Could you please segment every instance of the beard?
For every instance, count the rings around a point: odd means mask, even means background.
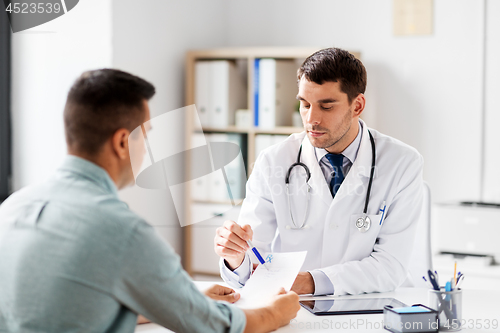
[[[323,136],[319,138],[310,137],[309,133],[307,134],[312,145],[317,148],[327,149],[328,148],[334,146],[340,142],[347,134],[351,128],[352,122],[352,116],[353,108],[349,108],[342,120],[342,121],[336,128],[332,130],[319,126],[306,126],[306,131],[315,131],[324,132]]]

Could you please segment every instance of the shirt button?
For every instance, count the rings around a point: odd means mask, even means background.
[[[330,226],[330,230],[331,229],[335,230],[338,229],[338,225],[334,224],[331,224]]]

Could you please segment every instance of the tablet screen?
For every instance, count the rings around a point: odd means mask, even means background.
[[[400,307],[405,307],[405,304],[393,298],[373,298],[351,299],[345,299],[341,298],[341,299],[316,300],[310,301],[301,301],[300,304],[309,311],[317,315],[332,315],[355,314],[378,313],[383,313],[384,306],[389,305],[395,308]]]

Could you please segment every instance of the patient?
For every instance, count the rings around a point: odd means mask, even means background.
[[[242,310],[231,304],[240,296],[228,287],[214,286],[204,294],[200,293],[180,264],[179,258],[168,244],[163,241],[149,224],[130,210],[118,197],[117,190],[134,183],[129,148],[142,157],[145,151],[142,136],[133,137],[130,132],[150,118],[148,101],[155,93],[154,87],[142,79],[117,70],[103,69],[84,73],[74,84],[69,92],[64,112],[64,121],[68,155],[61,166],[50,179],[41,184],[23,189],[14,194],[0,206],[0,332],[134,332],[138,314],[177,332],[266,332],[288,324],[300,308],[295,292],[281,292],[267,307],[251,310]],[[143,161],[133,160],[139,165]]]

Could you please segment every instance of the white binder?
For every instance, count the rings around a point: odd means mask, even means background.
[[[209,199],[209,175],[205,175],[194,179],[191,183],[191,196],[193,200],[198,201],[205,201]],[[204,133],[193,133],[192,138],[192,148],[202,146],[207,144]],[[192,171],[198,161],[196,160],[196,156],[191,156]]]
[[[210,126],[214,128],[224,128],[235,125],[235,112],[237,109],[246,108],[247,100],[246,86],[245,82],[238,72],[234,62],[225,61],[211,61],[210,68],[210,80],[209,89],[211,102],[209,114],[210,116]]]
[[[219,263],[220,257],[215,253],[213,240],[218,227],[222,226],[225,220],[230,220],[237,221],[241,206],[233,207],[231,205],[209,204],[193,204],[191,207],[191,216],[196,221],[204,221],[191,225],[191,269],[195,272],[216,274],[220,274],[219,267]]]
[[[227,185],[222,168],[212,172],[209,176],[209,201],[220,202],[228,201],[229,199],[227,191]],[[207,136],[209,142],[227,142],[227,134],[211,134]],[[214,154],[212,151],[211,153],[212,157]]]
[[[273,137],[272,135],[264,134],[260,134],[255,136],[255,157],[258,158],[261,152],[265,149],[273,145]]]
[[[234,204],[239,204],[245,196],[245,187],[247,178],[246,175],[246,171],[243,159],[243,138],[241,134],[227,134],[227,141],[236,144],[240,147],[240,155],[231,162],[225,167],[226,173]],[[228,197],[228,201],[232,198]]]
[[[209,121],[210,117],[209,113],[210,105],[210,93],[209,89],[210,85],[210,73],[211,61],[197,61],[195,65],[195,103],[202,127],[210,127]]]
[[[288,138],[288,135],[273,135],[272,144],[273,145],[278,144],[284,141]]]
[[[292,121],[293,113],[296,103],[296,95],[298,91],[297,85],[296,66],[295,62],[291,60],[261,59],[259,66],[259,126],[261,128],[273,128],[277,126],[292,126]]]

